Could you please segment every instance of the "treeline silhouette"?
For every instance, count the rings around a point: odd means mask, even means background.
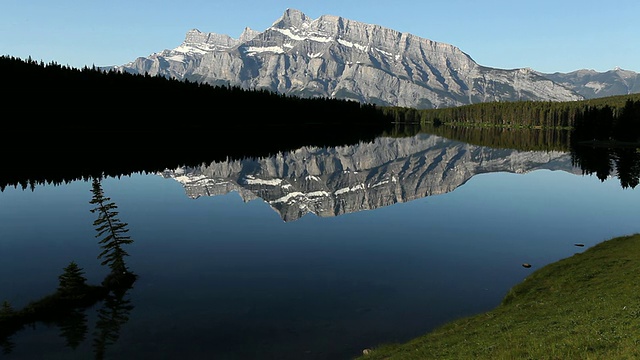
[[[605,104],[600,107],[595,107],[583,113],[581,117],[574,123],[573,136],[576,141],[595,140],[611,140],[627,142],[636,142],[640,141],[640,98],[636,100],[627,99],[623,106],[616,106]]]
[[[477,126],[482,125],[519,128],[563,128],[567,129],[578,128],[600,131],[598,125],[593,123],[593,119],[597,118],[604,122],[610,122],[613,128],[617,127],[616,122],[621,118],[636,119],[632,122],[637,126],[640,122],[640,113],[637,109],[640,105],[640,94],[625,95],[578,101],[563,102],[541,101],[491,102],[468,105],[450,108],[420,110],[411,108],[397,107],[386,107],[381,109],[385,114],[391,116],[396,122],[411,123],[422,123]]]
[[[111,132],[133,131],[149,133],[166,132],[188,136],[195,131],[217,131],[227,129],[272,126],[328,125],[359,126],[389,123],[389,119],[374,105],[329,98],[303,98],[279,94],[265,90],[251,90],[230,86],[218,86],[178,79],[85,67],[78,69],[52,62],[48,63],[2,55],[0,62],[3,84],[8,91],[4,96],[6,109],[20,116],[4,124],[6,128],[32,131],[41,130],[60,132],[72,131]]]

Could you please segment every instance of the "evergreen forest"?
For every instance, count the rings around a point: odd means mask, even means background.
[[[332,126],[335,134],[345,127],[376,127],[378,131],[393,123],[409,123],[442,125],[493,126],[516,128],[550,128],[575,130],[583,138],[605,139],[612,138],[635,141],[640,130],[640,93],[570,102],[535,101],[493,102],[438,109],[420,109],[370,104],[324,97],[304,98],[255,89],[250,90],[232,86],[217,86],[185,80],[100,69],[95,67],[78,69],[58,64],[6,56],[0,56],[0,73],[8,91],[4,96],[5,111],[14,115],[4,125],[7,130],[44,131],[60,134],[83,131],[109,133],[125,132],[182,134],[188,136],[196,132],[241,130],[248,131],[269,128],[284,131],[307,125]]]
[[[249,90],[231,86],[218,86],[158,76],[145,75],[86,67],[79,69],[51,62],[47,63],[7,56],[1,56],[0,61],[0,72],[6,89],[11,89],[4,96],[5,111],[15,115],[5,126],[11,130],[67,132],[108,132],[175,133],[187,135],[197,131],[216,131],[242,128],[248,131],[251,127],[280,126],[320,125],[362,126],[388,123],[389,119],[376,106],[352,101],[324,98],[304,98],[283,95],[264,90]]]
[[[386,107],[382,109],[385,114],[393,118],[395,122],[404,123],[458,126],[493,127],[520,129],[563,129],[572,130],[574,137],[581,140],[590,139],[604,140],[609,139],[614,139],[622,141],[637,141],[640,137],[640,94],[624,95],[570,102],[534,101],[496,102],[482,103],[450,108],[420,110],[411,108],[395,107]]]

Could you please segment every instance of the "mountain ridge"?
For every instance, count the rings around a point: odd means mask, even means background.
[[[605,97],[619,95],[626,95],[636,93],[640,93],[640,73],[615,67],[616,68],[603,72],[598,72],[592,69],[581,69],[566,73],[562,73],[558,72],[545,74],[541,72],[541,75],[561,84],[572,87],[576,92],[588,99],[593,98]]]
[[[454,45],[434,41],[411,34],[334,15],[325,15],[312,19],[299,10],[289,8],[268,28],[262,32],[246,28],[237,40],[227,35],[202,32],[196,29],[188,30],[184,43],[173,49],[167,49],[113,68],[122,71],[159,75],[218,85],[231,85],[251,89],[264,89],[280,93],[305,97],[331,97],[388,106],[398,106],[420,108],[441,108],[493,101],[537,100],[550,101],[568,101],[585,99],[584,95],[573,89],[569,80],[554,81],[547,75],[528,68],[514,69],[500,69],[479,65],[470,56]]]

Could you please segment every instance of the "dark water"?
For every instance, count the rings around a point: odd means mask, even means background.
[[[359,145],[329,148],[310,147],[269,157],[230,161],[102,180],[104,191],[118,206],[119,218],[128,224],[133,243],[128,246],[127,266],[140,277],[125,296],[131,306],[108,343],[102,347],[106,359],[350,359],[365,349],[386,342],[406,341],[450,320],[495,308],[509,288],[543,265],[572,255],[609,238],[639,232],[640,191],[622,186],[615,174],[601,180],[573,166],[570,153],[516,151],[471,145],[424,134],[404,139],[385,138]],[[0,301],[7,300],[16,310],[56,290],[62,269],[72,260],[82,267],[90,283],[99,283],[108,271],[96,257],[100,251],[93,226],[91,182],[75,181],[61,185],[40,185],[29,191],[8,187],[0,195]],[[76,348],[68,346],[58,324],[34,323],[4,338],[5,359],[88,359],[101,357],[97,344],[105,332],[97,312],[105,304],[97,304],[86,311],[86,327]],[[524,262],[534,265],[529,270],[520,266]]]

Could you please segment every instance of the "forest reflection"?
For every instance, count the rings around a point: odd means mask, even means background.
[[[593,141],[583,138],[571,130],[553,129],[521,129],[490,127],[447,126],[411,126],[407,127],[399,127],[395,130],[397,134],[403,134],[415,132],[425,132],[472,144],[497,148],[505,148],[526,151],[560,151],[570,153],[573,165],[580,168],[584,175],[595,175],[602,181],[612,176],[617,177],[622,188],[634,188],[638,185],[640,177],[640,144],[631,142],[619,142],[614,139],[607,141]]]
[[[138,173],[156,173],[182,166],[192,167],[230,159],[261,158],[282,152],[293,151],[303,146],[344,146],[373,141],[380,137],[410,137],[422,133],[430,134],[470,144],[498,149],[511,149],[521,151],[556,151],[570,153],[575,166],[582,168],[584,174],[595,174],[601,181],[613,175],[620,179],[621,186],[634,188],[638,184],[640,149],[637,142],[593,141],[572,130],[549,128],[524,128],[459,126],[420,124],[397,124],[384,130],[376,129],[351,129],[337,137],[332,135],[340,130],[324,128],[301,132],[292,140],[282,136],[274,137],[275,133],[264,133],[260,136],[253,133],[245,147],[237,145],[232,149],[222,146],[209,146],[209,142],[199,142],[195,139],[185,147],[155,149],[155,156],[151,149],[150,139],[139,139],[139,146],[147,149],[137,157],[117,149],[105,158],[97,158],[92,162],[68,156],[72,149],[64,149],[64,159],[33,159],[29,160],[16,157],[7,160],[7,170],[0,173],[0,192],[9,186],[34,189],[36,185],[49,184],[56,185],[78,180],[89,180],[95,177],[118,177]],[[129,138],[127,142],[136,143],[136,138]],[[46,155],[56,157],[56,153]]]

